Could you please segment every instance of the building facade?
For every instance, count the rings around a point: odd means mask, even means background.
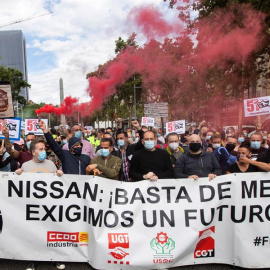
[[[21,71],[23,75],[24,80],[28,81],[27,63],[25,39],[21,30],[13,30],[11,31],[0,31],[0,66],[17,69]],[[28,88],[22,88],[20,93],[21,97],[22,95],[28,102],[29,98]]]

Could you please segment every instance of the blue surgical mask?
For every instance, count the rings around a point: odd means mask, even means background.
[[[76,131],[74,135],[75,137],[80,139],[82,136],[82,132],[80,131]]]
[[[104,157],[108,157],[110,153],[110,150],[108,149],[101,149],[100,152],[103,158]]]
[[[263,139],[266,140],[267,138],[267,136],[263,136]]]
[[[211,138],[211,135],[207,135],[206,138],[208,140],[212,139]]]
[[[27,145],[27,149],[30,150],[31,141],[29,141],[25,144]]]
[[[118,140],[117,143],[119,147],[123,147],[125,145],[125,141],[123,140]]]
[[[239,143],[241,143],[245,141],[244,137],[239,137],[238,140]]]
[[[38,155],[37,159],[42,162],[43,161],[45,160],[47,156],[45,151],[41,151],[39,154],[39,157]]]
[[[66,144],[67,143],[67,139],[63,139],[65,140],[62,140],[62,144]]]
[[[155,141],[146,141],[144,142],[144,146],[147,150],[151,150],[155,147],[156,143]]]
[[[251,141],[251,145],[250,143],[251,147],[251,149],[257,150],[260,149],[261,145],[261,142],[257,141]]]

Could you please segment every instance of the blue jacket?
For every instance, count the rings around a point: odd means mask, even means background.
[[[44,134],[46,139],[52,150],[58,157],[61,160],[63,172],[66,174],[70,174],[85,175],[86,173],[86,168],[90,163],[91,160],[89,156],[82,154],[79,156],[74,155],[67,150],[63,150],[61,146],[56,142],[55,141],[52,136],[52,135],[48,132]]]

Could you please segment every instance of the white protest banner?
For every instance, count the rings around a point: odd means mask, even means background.
[[[38,125],[39,119],[25,119],[25,134],[27,135],[29,133],[34,133],[36,135],[43,135],[43,131],[41,129],[40,130]],[[47,128],[48,126],[48,119],[41,119],[45,124]]]
[[[21,118],[12,118],[10,119],[4,119],[5,126],[6,126],[9,132],[9,137],[11,141],[12,141],[20,140],[21,126]],[[0,122],[0,138],[2,139],[6,138],[5,137],[2,132],[2,119]]]
[[[154,121],[155,123],[154,118],[148,117],[142,117],[142,121],[141,125],[144,126],[154,126]]]
[[[14,117],[14,112],[12,96],[10,83],[8,82],[0,81],[0,118],[5,118]]]
[[[250,99],[245,99],[244,102],[244,107],[245,117],[257,116],[258,115],[270,114],[270,96],[265,96],[267,97],[261,97]]]
[[[173,133],[171,132],[176,132],[178,134],[184,134],[185,132],[185,120],[177,120],[179,121],[167,122],[166,125],[166,134]]]
[[[0,173],[0,258],[23,260],[88,262],[96,269],[143,269],[167,268],[186,265],[218,263],[229,264],[249,268],[270,268],[270,235],[269,231],[270,221],[270,173],[244,173],[219,176],[210,182],[208,178],[201,178],[196,181],[189,179],[166,179],[154,181],[128,182],[121,182],[94,176],[66,175],[59,177],[52,174],[23,173],[19,176],[14,173]]]

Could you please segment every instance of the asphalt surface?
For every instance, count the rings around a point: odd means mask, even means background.
[[[241,269],[245,269],[228,265],[216,264],[210,264],[208,265],[203,265],[187,266],[172,268],[169,269],[174,270],[227,270],[234,269],[232,270]],[[5,260],[0,260],[0,270],[25,270],[28,265],[27,261]],[[66,263],[66,270],[96,270],[87,263]],[[36,267],[36,270],[55,270],[57,269],[55,265],[51,262],[39,262]]]

